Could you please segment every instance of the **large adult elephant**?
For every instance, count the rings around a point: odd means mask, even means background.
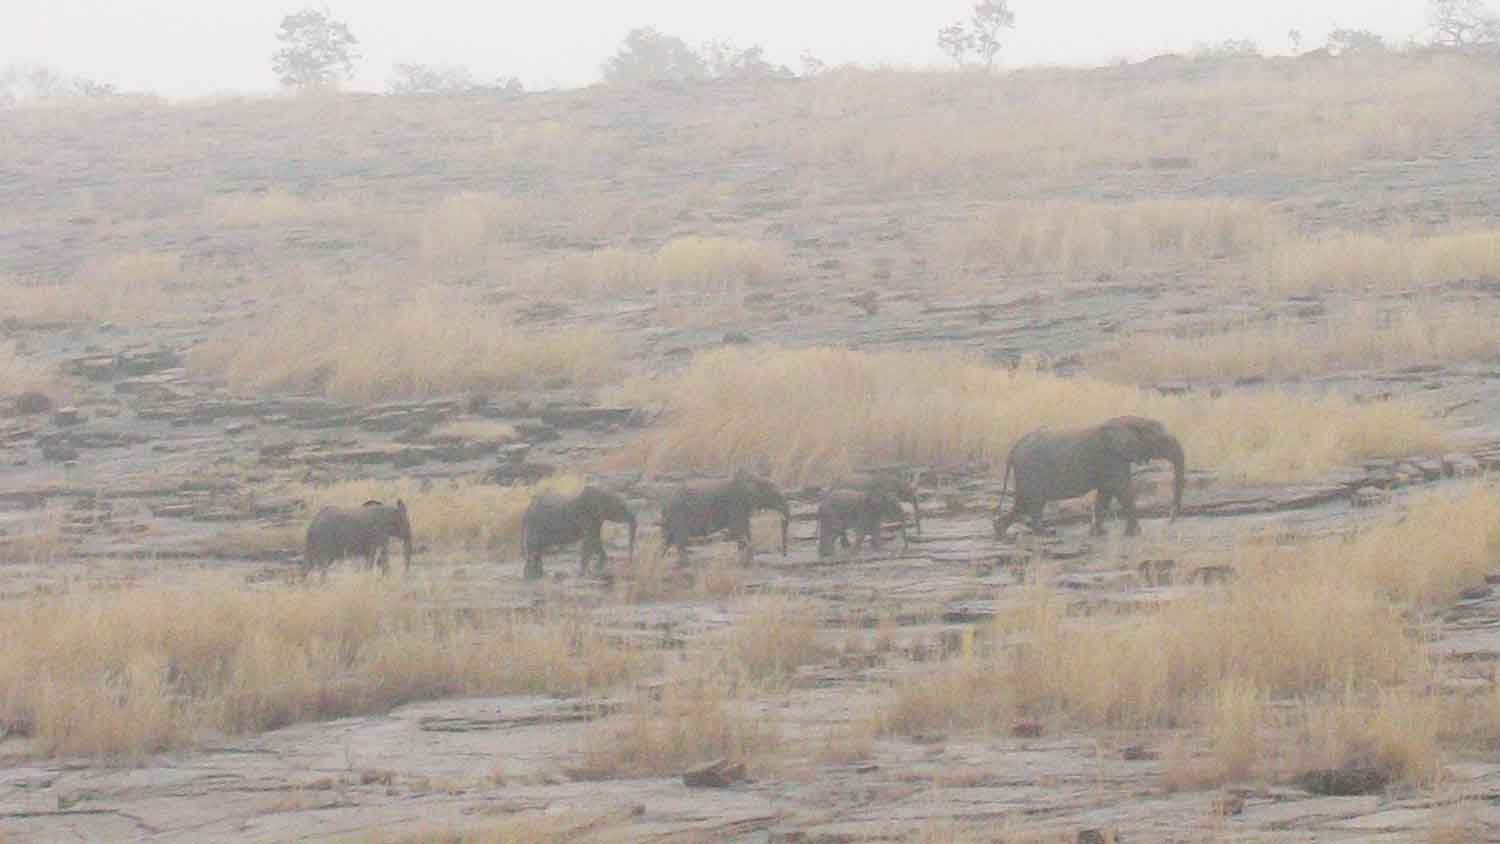
[[[770,480],[741,471],[726,480],[691,482],[678,487],[663,504],[662,531],[663,553],[676,546],[680,559],[685,556],[688,540],[710,536],[722,529],[739,544],[742,560],[747,563],[754,558],[750,532],[750,517],[760,510],[774,510],[781,514],[781,551],[786,556],[790,516],[788,503],[782,491]]]
[[[328,568],[334,560],[349,557],[363,557],[370,567],[379,566],[383,573],[387,570],[387,545],[391,538],[402,540],[405,567],[409,570],[412,550],[412,534],[406,506],[399,498],[394,508],[372,499],[359,508],[324,507],[312,519],[307,530],[303,566],[304,574],[314,568]]]
[[[1135,416],[1121,416],[1089,428],[1062,430],[1037,429],[1023,436],[1013,446],[1008,457],[995,524],[997,539],[1023,514],[1029,516],[1033,526],[1040,529],[1046,502],[1078,497],[1097,489],[1091,530],[1096,536],[1103,533],[1102,520],[1112,499],[1119,501],[1126,518],[1126,535],[1136,535],[1139,531],[1131,480],[1131,464],[1165,458],[1174,468],[1173,519],[1179,514],[1184,485],[1185,457],[1181,444],[1159,421]],[[1012,471],[1015,475],[1015,503],[1009,514],[1003,514],[1003,498]]]
[[[576,542],[581,542],[580,575],[587,573],[590,559],[597,558],[597,571],[603,574],[608,558],[602,543],[601,531],[603,522],[628,524],[630,558],[634,560],[637,519],[624,498],[616,493],[588,485],[575,496],[539,495],[532,500],[522,519],[522,547],[525,560],[524,576],[529,579],[543,576],[542,556],[550,550]]]

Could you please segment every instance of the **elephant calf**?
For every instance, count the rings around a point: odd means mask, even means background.
[[[912,509],[912,518],[917,533],[921,534],[921,517],[917,494],[918,476],[903,470],[865,470],[854,474],[844,486],[852,489],[885,492],[902,502],[909,503]]]
[[[1125,513],[1127,536],[1140,532],[1131,482],[1131,464],[1159,458],[1168,460],[1174,469],[1173,519],[1179,514],[1184,485],[1185,457],[1181,443],[1158,421],[1134,416],[1122,416],[1089,428],[1055,431],[1040,428],[1025,435],[1014,444],[1008,457],[995,524],[996,538],[1001,538],[1010,525],[1024,513],[1039,531],[1046,502],[1082,496],[1097,489],[1091,530],[1096,536],[1103,533],[1102,520],[1112,499],[1118,499]],[[1012,471],[1015,475],[1015,505],[1009,514],[1003,514],[1003,496]]]
[[[387,548],[390,538],[402,540],[405,566],[409,571],[412,543],[411,528],[405,503],[399,499],[393,508],[373,499],[359,508],[323,507],[313,518],[307,530],[303,567],[304,575],[314,567],[327,569],[335,559],[362,556],[370,567],[378,565],[383,573],[387,571]]]
[[[702,538],[723,530],[738,543],[743,561],[749,563],[754,555],[750,533],[750,518],[756,511],[773,510],[782,513],[781,550],[786,555],[790,516],[788,503],[779,488],[769,480],[741,471],[729,479],[684,484],[671,494],[663,505],[662,520],[663,553],[675,546],[679,552],[679,559],[685,558],[688,540]]]
[[[623,523],[628,525],[630,556],[634,558],[636,531],[636,517],[622,497],[615,493],[589,485],[575,496],[569,497],[547,494],[539,495],[532,500],[522,519],[522,545],[526,563],[524,572],[527,579],[542,577],[542,557],[547,551],[581,541],[580,575],[587,573],[590,559],[597,556],[599,573],[603,573],[607,559],[601,536],[602,522]]]
[[[847,531],[853,529],[856,535],[855,550],[862,548],[865,538],[869,537],[874,548],[879,549],[883,542],[882,529],[887,520],[899,523],[904,547],[908,547],[904,511],[896,497],[882,490],[858,489],[837,489],[828,493],[821,501],[817,512],[819,557],[825,558],[833,554],[835,537],[843,548],[849,548]]]

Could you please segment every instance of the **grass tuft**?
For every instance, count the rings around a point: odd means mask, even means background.
[[[1178,337],[1144,333],[1088,355],[1090,371],[1114,381],[1187,379],[1280,378],[1344,370],[1394,368],[1494,357],[1500,350],[1493,333],[1494,317],[1470,307],[1426,307],[1378,316],[1364,309],[1314,325],[1275,323],[1261,327],[1244,327],[1196,337]]]
[[[972,220],[952,225],[938,235],[937,257],[943,265],[960,274],[988,273],[1056,273],[1065,277],[1131,268],[1147,268],[1243,255],[1284,237],[1284,225],[1266,204],[1243,200],[1217,199],[1163,199],[1117,204],[1065,201],[1038,203],[1009,203],[987,209]]]
[[[485,619],[433,611],[425,598],[388,579],[359,574],[335,577],[327,587],[253,588],[221,576],[202,576],[175,583],[151,583],[111,592],[72,591],[0,606],[0,638],[9,644],[0,655],[0,721],[27,725],[42,754],[136,755],[191,744],[201,731],[254,732],[298,721],[385,710],[402,702],[458,694],[586,694],[619,683],[644,668],[644,655],[611,642],[588,622],[565,613],[535,617],[505,612]]]
[[[1025,432],[1041,426],[1065,427],[1099,423],[1116,415],[1137,414],[1160,419],[1183,440],[1190,468],[1215,470],[1227,478],[1254,481],[1307,479],[1366,458],[1431,451],[1441,448],[1445,438],[1416,406],[1399,402],[1359,405],[1332,394],[1271,393],[1165,397],[1091,378],[1062,378],[1031,369],[1001,370],[959,355],[927,353],[867,353],[831,348],[722,350],[700,355],[686,371],[665,381],[630,381],[619,390],[624,403],[661,406],[667,413],[666,424],[629,447],[620,460],[653,471],[725,472],[743,464],[764,468],[786,483],[835,476],[869,464],[951,465],[980,460],[1001,469],[1011,444]]]
[[[1427,235],[1359,233],[1336,234],[1320,238],[1284,242],[1257,257],[1251,276],[1265,289],[1283,294],[1325,290],[1396,290],[1474,280],[1500,279],[1500,230],[1484,229]]]
[[[346,303],[285,315],[242,339],[213,341],[193,349],[188,363],[199,371],[222,374],[238,392],[313,391],[352,402],[417,397],[471,390],[499,390],[603,383],[616,374],[614,342],[604,333],[594,328],[565,329],[542,335],[522,334],[506,328],[495,314],[441,296],[421,295],[408,302]]]

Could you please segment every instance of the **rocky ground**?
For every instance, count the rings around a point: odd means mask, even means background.
[[[876,739],[867,758],[841,762],[834,751],[769,772],[588,781],[573,778],[583,730],[622,702],[510,697],[424,701],[381,715],[299,724],[256,736],[227,736],[135,766],[31,757],[25,737],[0,735],[0,841],[371,841],[374,834],[546,812],[577,833],[606,830],[632,841],[836,842],[903,839],[934,822],[989,825],[1090,841],[1422,841],[1457,812],[1491,840],[1500,840],[1500,763],[1455,762],[1439,792],[1284,785],[1181,791],[1163,785],[1179,735],[1085,733],[1026,723],[999,737],[939,735]],[[42,405],[0,396],[0,543],[50,523],[69,551],[63,561],[11,551],[0,569],[0,599],[16,599],[69,584],[123,582],[199,567],[224,568],[256,581],[280,579],[294,570],[305,505],[292,491],[304,484],[346,479],[482,477],[497,484],[527,483],[560,471],[587,471],[655,421],[639,408],[609,406],[587,391],[552,390],[356,405],[312,395],[237,396],[182,363],[192,347],[247,318],[243,302],[228,297],[194,312],[122,324],[26,322],[0,314],[0,334],[28,358],[68,376],[66,397]],[[1464,484],[1500,463],[1500,364],[1482,361],[1449,366],[1353,372],[1272,384],[1149,384],[1160,391],[1336,386],[1363,401],[1418,398],[1453,432],[1450,451],[1352,466],[1312,483],[1249,487],[1192,472],[1182,519],[1167,525],[1160,500],[1149,501],[1141,538],[1088,538],[1080,501],[1051,512],[1057,535],[994,540],[989,523],[1000,479],[974,467],[927,467],[923,533],[854,559],[819,561],[812,535],[816,490],[794,490],[793,551],[783,559],[764,541],[743,591],[793,593],[813,602],[833,658],[803,668],[775,713],[784,738],[801,747],[827,743],[903,671],[943,656],[962,635],[1041,577],[1093,606],[1155,604],[1220,581],[1230,572],[1194,561],[1259,528],[1310,536],[1342,531],[1399,507],[1412,491]],[[585,303],[529,294],[514,315],[530,329],[595,324],[620,338],[633,368],[664,373],[723,343],[842,344],[861,349],[963,349],[1000,363],[1040,354],[1069,374],[1102,338],[1272,319],[1317,323],[1360,304],[1399,308],[1408,296],[1266,298],[1176,272],[1132,272],[1062,289],[1033,278],[991,287],[934,281],[918,257],[926,223],[966,213],[945,197],[866,203],[855,185],[829,190],[848,205],[788,223],[797,201],[776,168],[747,156],[747,201],[717,224],[786,240],[797,283],[749,293],[729,319],[664,320],[654,296]],[[1488,132],[1449,138],[1429,156],[1369,164],[1295,184],[1256,172],[1201,177],[1192,167],[1127,171],[1050,189],[1060,195],[1113,199],[1211,193],[1271,200],[1302,222],[1442,221],[1491,214],[1497,137]],[[601,581],[575,577],[571,552],[553,559],[546,583],[526,583],[514,557],[437,559],[420,546],[415,572],[456,607],[534,606],[560,594],[594,607],[596,620],[621,635],[681,644],[732,624],[737,610],[730,600],[688,596],[655,603],[620,603]],[[253,186],[287,168],[263,154],[187,162],[180,173],[140,166],[115,181],[165,208],[208,183],[219,189]],[[1477,589],[1449,611],[1433,649],[1454,659],[1454,682],[1492,678],[1500,647],[1500,593]],[[496,177],[392,156],[385,171],[298,162],[337,184],[427,194]],[[57,240],[41,225],[0,231],[0,256],[18,273],[62,271],[98,245],[85,233]],[[642,148],[690,127],[638,119],[663,107],[625,97],[596,113],[570,94],[516,106],[640,128]],[[471,419],[507,422],[519,436],[499,445],[442,436],[440,424]],[[244,233],[173,236],[147,245],[252,251]],[[1475,281],[1434,293],[1443,303],[1500,305],[1500,287]],[[301,258],[346,247],[313,224],[282,245]],[[615,471],[602,474],[649,513],[660,481]],[[11,177],[39,203],[63,188],[71,170],[61,165],[49,183]],[[153,126],[117,118],[115,146],[141,145]],[[894,619],[888,656],[846,644],[873,641],[877,619]],[[1162,548],[1191,549],[1193,556],[1164,558]],[[75,156],[113,154],[82,145]]]
[[[821,764],[722,788],[690,789],[679,777],[578,783],[569,776],[584,728],[611,703],[496,697],[425,702],[382,715],[300,725],[153,759],[145,767],[102,767],[83,760],[27,760],[19,737],[0,742],[0,823],[13,840],[281,841],[358,839],[370,830],[467,821],[539,809],[625,829],[629,840],[850,841],[899,836],[933,821],[1002,822],[1039,831],[1108,831],[1123,840],[1409,841],[1460,799],[1489,829],[1500,830],[1500,764],[1456,765],[1445,801],[1397,789],[1347,796],[1319,795],[1297,787],[1171,792],[1159,786],[1169,738],[1027,731],[991,739],[940,736],[878,740],[869,759]],[[183,370],[180,357],[195,331],[157,332],[148,344],[132,329],[12,326],[11,333],[77,378],[69,406],[5,418],[6,488],[0,494],[0,526],[10,532],[59,507],[76,562],[6,565],[4,592],[15,597],[67,581],[127,580],[179,566],[227,567],[253,578],[277,577],[295,564],[295,550],[236,553],[225,532],[296,529],[305,516],[299,501],[266,493],[283,483],[334,478],[484,475],[499,483],[525,482],[566,466],[585,465],[648,423],[629,408],[601,407],[576,394],[469,397],[355,407],[315,397],[237,398]],[[1157,602],[1224,577],[1226,571],[1154,556],[1160,547],[1224,548],[1239,531],[1270,526],[1307,535],[1347,529],[1418,488],[1441,486],[1500,464],[1500,445],[1483,424],[1500,398],[1492,369],[1472,365],[1415,372],[1367,372],[1341,378],[1355,394],[1440,397],[1464,445],[1452,454],[1373,462],[1315,483],[1262,487],[1227,486],[1194,472],[1184,518],[1172,525],[1148,518],[1142,538],[1087,538],[1080,505],[1058,510],[1058,535],[995,542],[988,525],[997,479],[967,470],[934,471],[924,488],[924,531],[903,551],[898,542],[857,559],[819,562],[812,539],[812,490],[799,495],[790,557],[762,549],[744,590],[790,592],[815,600],[827,640],[838,643],[885,613],[895,618],[894,661],[845,656],[803,669],[779,714],[785,737],[826,742],[902,666],[939,657],[957,634],[1012,598],[1035,569],[1090,604]],[[970,343],[989,349],[1046,347],[1060,324],[1093,331],[1106,315],[1133,312],[1180,320],[1184,302],[1149,286],[1119,286],[1093,296],[993,304],[1003,317],[974,319],[975,302],[890,294],[877,315],[828,320],[823,333],[870,347]],[[598,619],[623,633],[686,640],[731,623],[734,611],[723,600],[692,598],[650,605],[599,600]],[[523,606],[547,599],[510,558],[441,563],[420,575],[443,581],[456,606]],[[1481,671],[1500,655],[1500,597],[1484,592],[1455,606],[1438,647]],[[436,439],[434,425],[463,418],[503,419],[521,432],[518,442],[498,446]],[[575,578],[566,555],[552,564],[552,587],[588,595],[599,583]],[[662,341],[703,348],[723,338],[685,336]],[[784,339],[775,328],[757,327],[767,339]]]

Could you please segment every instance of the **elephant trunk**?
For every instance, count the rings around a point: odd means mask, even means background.
[[[1171,513],[1171,518],[1176,519],[1180,512],[1185,483],[1185,455],[1179,440],[1169,435],[1164,442],[1161,456],[1170,461],[1174,471],[1173,499]]]
[[[627,521],[629,537],[629,561],[633,564],[635,558],[637,521],[633,514]]]
[[[910,498],[913,514],[913,521],[915,526],[916,532],[920,535],[922,531],[921,524],[921,516],[916,492],[913,488]],[[903,539],[905,527],[903,522]]]
[[[402,536],[404,569],[409,571],[411,562],[412,548],[412,541],[410,533],[406,533]]]

